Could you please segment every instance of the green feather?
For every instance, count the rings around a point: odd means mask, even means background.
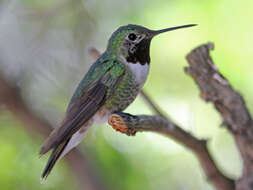
[[[113,82],[112,80],[116,80],[119,76],[123,74],[125,68],[124,64],[119,62],[114,59],[113,60],[114,56],[107,53],[104,53],[91,67],[87,73],[81,81],[78,86],[72,97],[68,106],[68,107],[77,99],[82,96],[83,90],[86,89],[87,91],[87,87],[93,83],[94,83],[98,80],[108,71],[110,71],[107,73],[111,75],[111,77],[107,77],[112,81],[106,81],[106,77],[102,82],[107,86],[110,88],[110,84],[114,83]]]

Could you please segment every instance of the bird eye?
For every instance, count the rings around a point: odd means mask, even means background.
[[[137,38],[136,34],[132,33],[131,32],[128,36],[128,39],[132,41],[133,41]]]

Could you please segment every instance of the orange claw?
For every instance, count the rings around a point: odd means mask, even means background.
[[[136,131],[137,130],[131,129],[129,129],[126,125],[124,121],[120,115],[116,114],[112,114],[109,119],[108,123],[112,126],[113,129],[122,133],[124,133],[128,135],[135,135]]]

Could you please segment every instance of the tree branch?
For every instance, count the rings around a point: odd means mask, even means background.
[[[193,77],[199,88],[201,93],[200,95],[205,101],[212,102],[217,110],[221,115],[223,119],[223,125],[225,125],[234,137],[241,154],[243,161],[243,175],[240,180],[237,181],[236,188],[238,190],[253,190],[253,124],[252,119],[247,109],[244,101],[241,95],[234,90],[226,79],[218,70],[211,59],[209,51],[214,49],[214,45],[211,43],[202,45],[195,49],[187,55],[187,59],[189,63],[190,67],[184,69],[186,72]]]
[[[180,127],[169,119],[165,117],[165,115],[144,91],[142,89],[141,94],[142,96],[151,108],[158,116],[146,116],[142,115],[138,116],[133,116],[129,114],[123,114],[117,113],[123,120],[125,124],[130,130],[141,131],[151,131],[163,134],[172,138],[178,142],[192,151],[196,155],[199,160],[202,167],[206,175],[208,180],[213,183],[217,190],[233,190],[235,189],[234,185],[234,181],[225,176],[220,172],[216,166],[214,161],[209,153],[207,146],[207,142],[204,140],[200,140],[196,138],[189,133],[185,131]],[[93,48],[89,50],[89,52],[95,60],[101,55],[96,49]]]
[[[25,103],[20,94],[18,88],[6,81],[0,73],[0,104],[4,105],[16,118],[22,122],[25,129],[30,135],[38,135],[42,136],[46,138],[50,133],[53,127],[50,124],[33,113]],[[101,190],[105,188],[89,166],[88,161],[84,156],[78,149],[74,149],[68,154],[64,158],[68,165],[71,169],[73,173],[76,177],[79,183],[81,189]]]

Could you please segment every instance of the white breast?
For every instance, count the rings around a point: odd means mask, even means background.
[[[128,66],[135,77],[136,82],[142,87],[144,84],[147,78],[149,71],[149,65],[147,62],[145,65],[141,65],[139,62],[135,63],[130,63],[126,62],[125,64]]]

